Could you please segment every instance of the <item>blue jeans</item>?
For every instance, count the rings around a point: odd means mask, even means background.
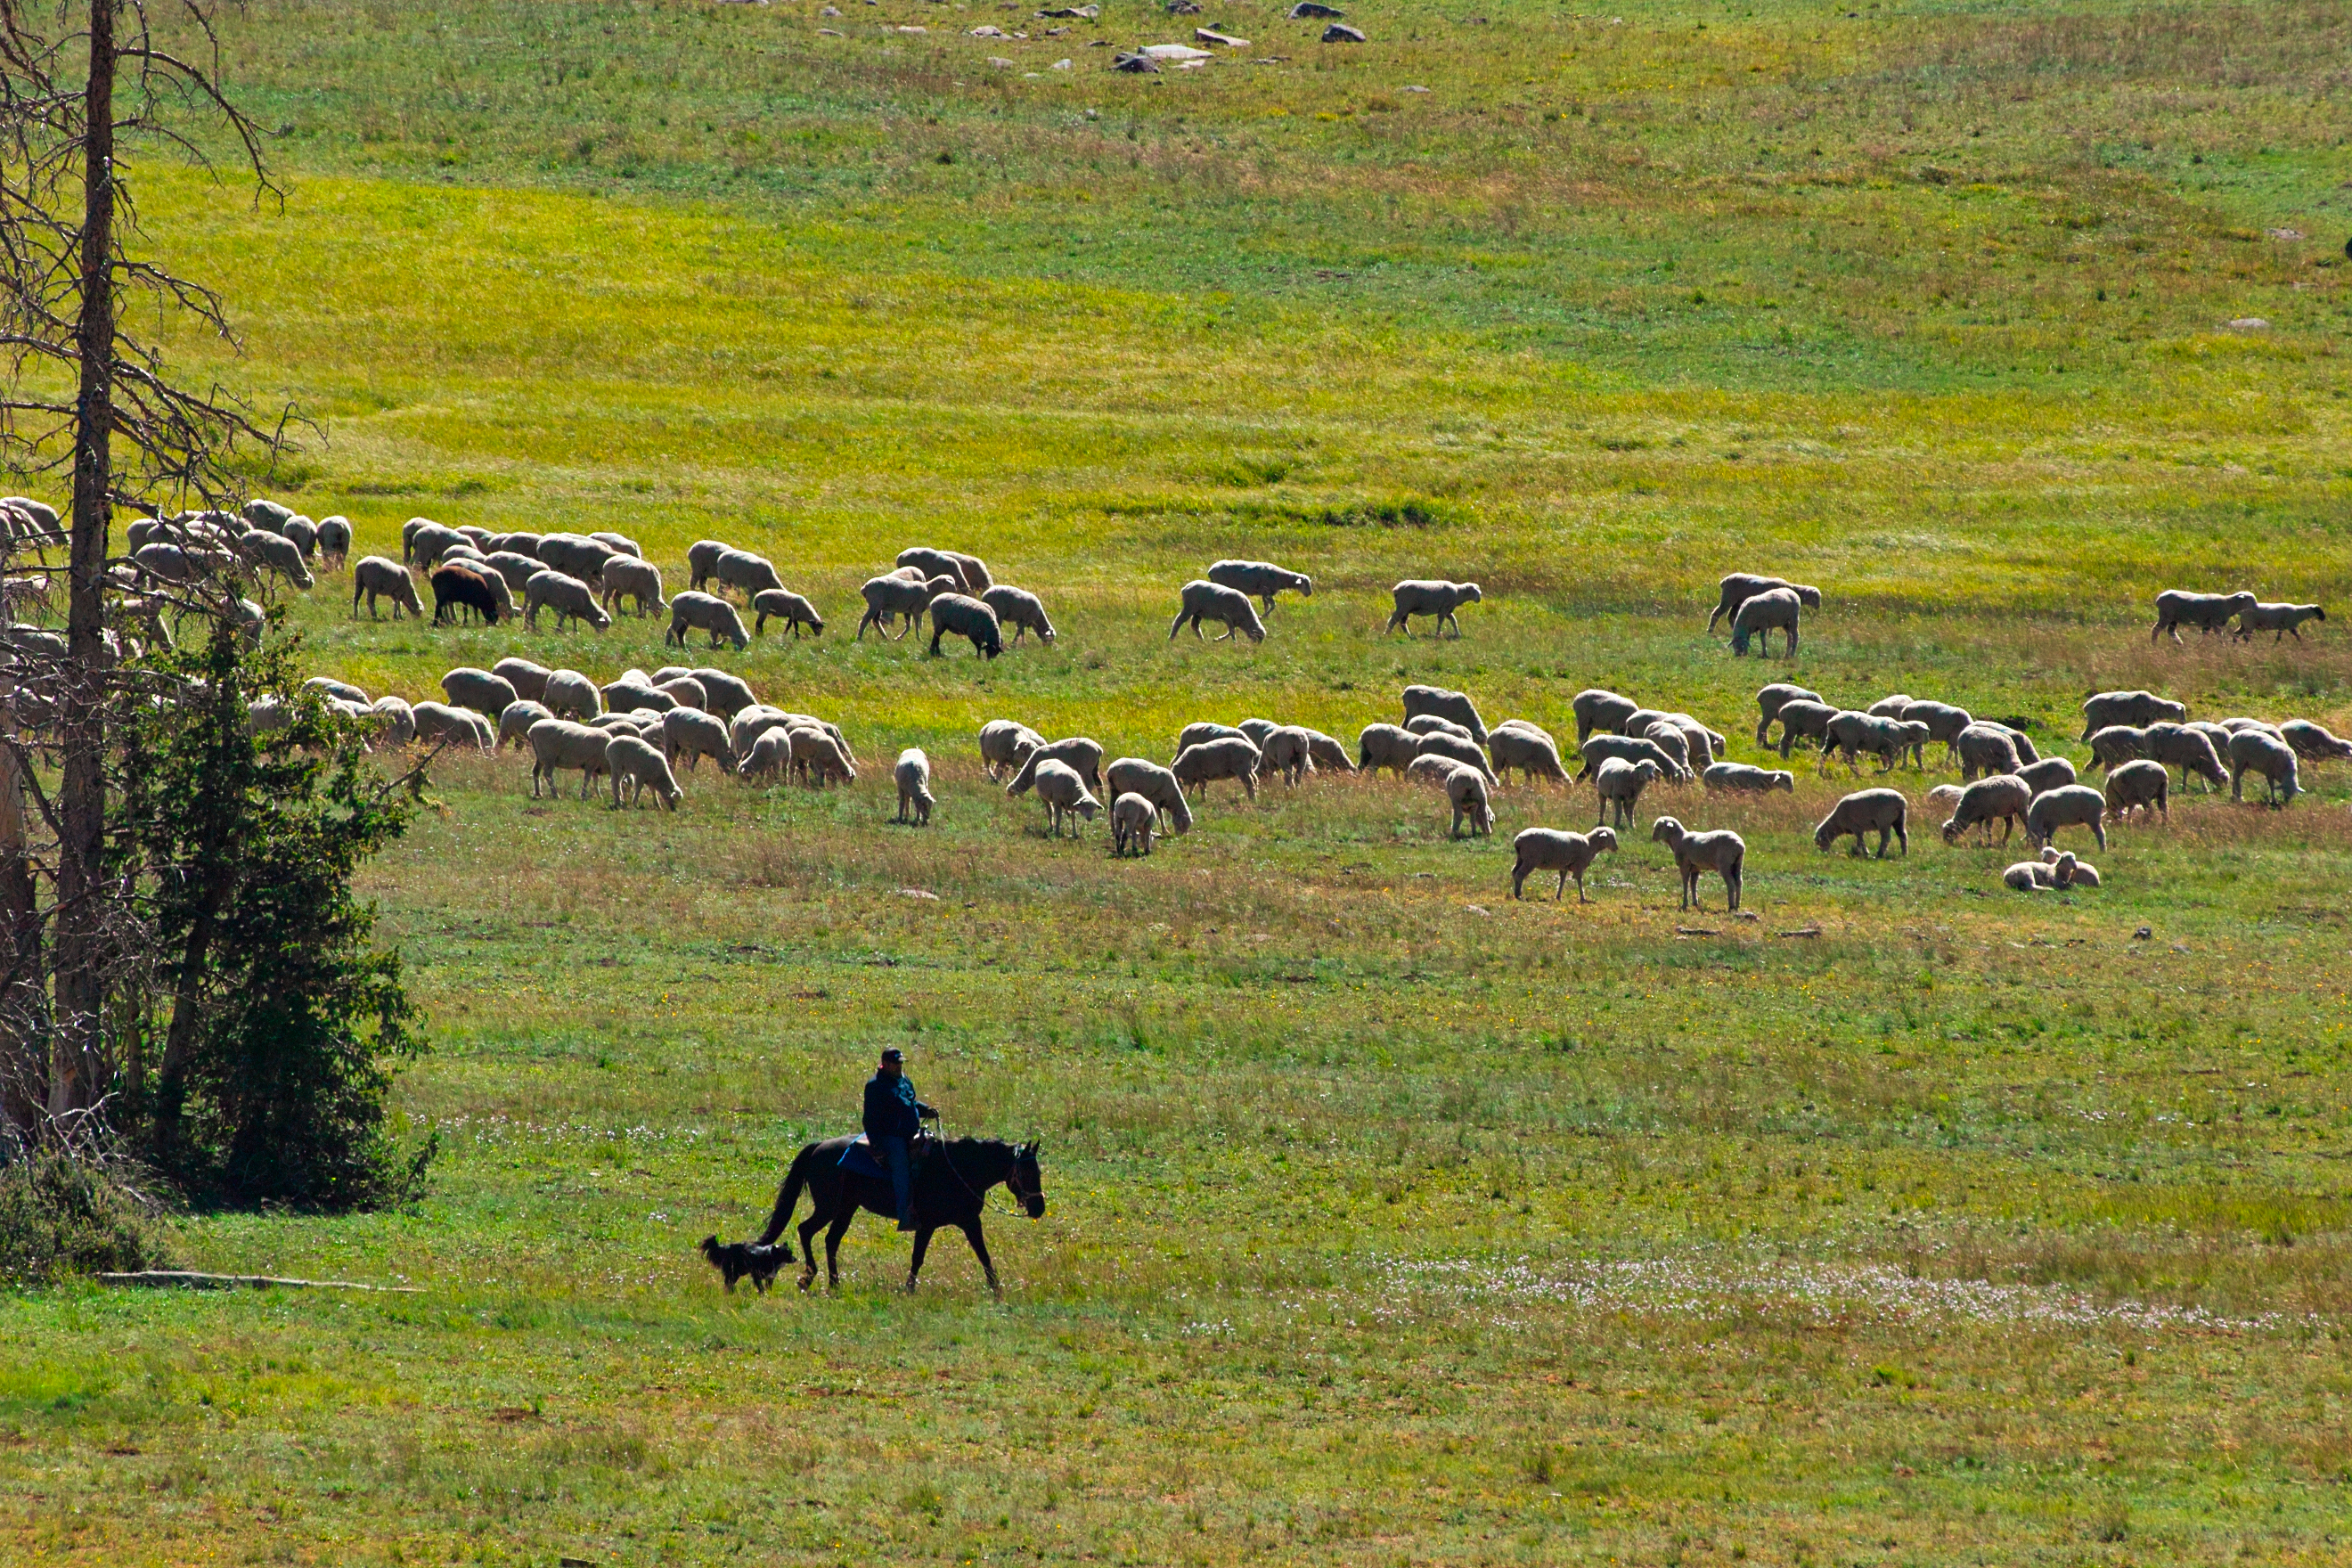
[[[908,1140],[898,1137],[882,1137],[870,1140],[888,1172],[894,1191],[899,1224],[911,1222],[911,1184]]]

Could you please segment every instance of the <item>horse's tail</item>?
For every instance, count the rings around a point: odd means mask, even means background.
[[[810,1144],[803,1148],[795,1158],[782,1186],[765,1229],[755,1244],[761,1246],[783,1245],[787,1262],[793,1258],[789,1243],[782,1238],[796,1208],[803,1184],[809,1182],[809,1172],[817,1145]]]

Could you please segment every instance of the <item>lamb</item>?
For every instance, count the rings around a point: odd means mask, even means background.
[[[894,777],[898,797],[896,822],[928,827],[935,801],[930,787],[931,773],[929,762],[925,752],[916,747],[902,750],[894,768]]]
[[[1457,766],[1444,783],[1453,815],[1450,836],[1460,838],[1466,819],[1473,836],[1491,836],[1495,818],[1491,807],[1486,780],[1481,772],[1466,766]]]
[[[586,582],[552,568],[538,572],[525,582],[525,626],[536,630],[536,616],[542,607],[553,610],[559,631],[566,621],[583,621],[601,633],[611,626],[611,617],[597,602],[593,589]]]
[[[2026,816],[2035,794],[2023,779],[2011,774],[2000,774],[1972,782],[1962,789],[1953,816],[1942,825],[1942,836],[1948,844],[1958,844],[1960,835],[1971,827],[1979,828],[1981,842],[1990,845],[1990,823],[2000,819],[2003,826],[2002,842],[2007,843],[2016,823]]]
[[[1685,775],[1665,751],[1648,739],[1609,735],[1595,735],[1587,740],[1581,747],[1581,765],[1574,783],[1594,777],[1599,767],[1612,760],[1636,763],[1645,761],[1653,764],[1659,775],[1681,783]]]
[[[1509,769],[1517,768],[1528,784],[1539,776],[1565,784],[1570,783],[1553,737],[1535,727],[1510,720],[1494,729],[1487,739],[1494,774],[1498,782]]]
[[[2053,847],[2046,847],[2041,852],[2040,860],[2052,868],[2054,884],[2062,888],[2081,888],[2096,889],[2102,884],[2097,869],[2087,862],[2079,860],[2070,852],[2060,852]],[[2071,874],[2063,870],[2071,866]]]
[[[1310,753],[1307,731],[1295,726],[1281,726],[1273,730],[1260,748],[1260,767],[1265,773],[1280,775],[1287,786],[1296,787],[1314,766]]]
[[[1905,722],[1922,723],[1927,728],[1927,740],[1944,743],[1947,748],[1946,758],[1948,763],[1956,757],[1956,743],[1958,733],[1976,721],[1966,710],[1938,701],[1911,700],[1895,716]]]
[[[623,557],[643,559],[643,550],[635,540],[616,532],[606,531],[598,531],[590,533],[587,537],[608,547]]]
[[[352,539],[352,528],[348,519],[339,514],[318,521],[317,529],[317,547],[322,564],[330,570],[340,569],[346,562]]]
[[[2018,767],[2013,775],[2025,783],[2032,793],[2037,795],[2077,783],[2077,774],[2073,763],[2064,757],[2053,757]]]
[[[595,718],[604,710],[602,692],[591,679],[577,671],[562,669],[550,672],[543,681],[540,699],[558,717],[570,716],[584,721]]]
[[[1801,687],[1786,683],[1772,683],[1760,688],[1756,697],[1760,716],[1754,735],[1759,748],[1769,745],[1769,733],[1771,725],[1780,717],[1784,705],[1792,701],[1807,702],[1826,707],[1818,693]]]
[[[2242,800],[2242,780],[2248,770],[2263,773],[2267,784],[2267,802],[2274,808],[2284,808],[2299,791],[2296,753],[2284,741],[2251,728],[2233,734],[2229,746],[2232,801]]]
[[[1792,657],[1798,648],[1801,600],[1793,588],[1774,588],[1751,596],[1740,604],[1732,620],[1732,644],[1735,656],[1745,656],[1751,639],[1757,640],[1759,657],[1769,657],[1769,631],[1780,628],[1786,635],[1785,654]]]
[[[911,547],[898,553],[894,563],[899,569],[913,569],[921,573],[925,581],[943,575],[952,580],[954,592],[976,597],[991,584],[972,582],[966,574],[963,559],[953,552],[925,547]]]
[[[1129,793],[1116,795],[1110,811],[1114,856],[1124,856],[1131,850],[1139,857],[1152,854],[1152,837],[1157,816],[1153,804],[1139,795]]]
[[[2338,738],[2316,722],[2302,720],[2291,720],[2280,726],[2281,736],[2301,759],[2309,761],[2352,760],[2352,742]]]
[[[891,575],[869,579],[860,590],[866,606],[853,640],[862,640],[863,631],[871,625],[884,638],[889,638],[888,624],[893,616],[903,618],[905,625],[897,640],[903,640],[936,595],[929,582],[916,583],[900,576]]]
[[[1706,769],[1701,777],[1708,792],[1765,793],[1777,790],[1793,793],[1794,773],[1784,770],[1770,770],[1745,764],[1726,762],[1713,764]]]
[[[1438,732],[1454,735],[1466,742],[1475,742],[1468,727],[1448,719],[1424,714],[1408,719],[1403,727],[1418,738]],[[1249,721],[1245,721],[1243,727],[1247,733]],[[1252,740],[1256,741],[1260,738],[1253,733]],[[1270,730],[1273,726],[1268,722],[1266,727]]]
[[[1639,796],[1647,785],[1664,773],[1657,763],[1646,759],[1631,763],[1612,757],[1601,763],[1593,777],[1601,808],[1595,822],[1606,822],[1613,805],[1618,826],[1631,826]]]
[[[810,635],[821,637],[825,623],[810,600],[800,595],[784,589],[761,590],[752,596],[752,607],[755,613],[754,635],[763,635],[766,619],[778,618],[790,629],[795,640],[800,638],[803,626],[808,627]]]
[[[709,647],[716,648],[723,638],[740,651],[748,647],[749,637],[732,604],[711,595],[686,591],[670,600],[671,624],[664,637],[666,646],[673,640],[681,647],[688,647],[688,630],[696,628],[709,634]]]
[[[2135,807],[2147,812],[2150,816],[2161,815],[2168,821],[2168,788],[2170,775],[2162,763],[2143,759],[2124,762],[2110,767],[2105,793],[2107,813],[2119,822],[2126,821]]]
[[[734,714],[756,703],[756,697],[749,683],[728,672],[709,668],[698,668],[691,671],[692,676],[705,689],[706,700],[700,706],[721,719],[731,720]]]
[[[306,592],[316,585],[299,545],[277,533],[256,530],[238,539],[236,547],[238,554],[256,570],[274,572]]]
[[[532,798],[539,798],[543,781],[551,796],[559,791],[555,773],[562,768],[577,767],[583,771],[581,798],[585,799],[595,780],[607,772],[604,752],[608,734],[600,729],[559,719],[548,719],[533,724],[525,737],[535,759],[532,773]]]
[[[663,749],[666,760],[674,770],[681,755],[685,758],[689,771],[697,770],[700,757],[709,755],[725,773],[733,773],[738,764],[727,723],[715,716],[698,708],[681,707],[661,715]]]
[[[1792,584],[1782,578],[1734,573],[1719,580],[1719,602],[1710,616],[1706,628],[1710,636],[1718,619],[1727,615],[1737,617],[1737,612],[1751,598],[1767,592],[1785,589],[1795,595],[1804,609],[1818,610],[1822,604],[1821,589],[1812,586]]]
[[[2108,725],[2091,735],[2089,742],[2094,756],[2086,771],[2095,771],[2103,767],[2111,769],[2118,763],[2146,755],[2148,734],[2147,729],[2125,725]]]
[[[436,600],[434,624],[442,625],[460,616],[463,609],[471,608],[479,614],[487,625],[496,625],[502,613],[511,614],[512,603],[505,580],[485,567],[478,570],[469,564],[446,563],[434,569],[430,578]]]
[[[2086,721],[2080,740],[2086,742],[2100,730],[2114,725],[2147,726],[2161,721],[2182,722],[2188,714],[2184,704],[2159,698],[2145,690],[2102,691],[2090,697],[2081,705]]]
[[[1100,812],[1099,803],[1076,770],[1060,762],[1049,761],[1038,768],[1034,781],[1037,796],[1047,810],[1053,837],[1061,837],[1064,821],[1072,815],[1091,822]]]
[[[775,568],[766,558],[747,551],[730,549],[719,554],[712,574],[721,586],[741,589],[748,603],[762,591],[782,589],[783,585]]]
[[[1473,741],[1483,745],[1488,738],[1487,731],[1469,697],[1462,692],[1427,685],[1412,685],[1405,688],[1401,695],[1408,727],[1410,720],[1424,715],[1448,720],[1464,727]]]
[[[1000,626],[1010,624],[1016,627],[1014,646],[1020,645],[1031,630],[1036,631],[1043,642],[1051,645],[1057,637],[1040,598],[1028,591],[1006,584],[997,584],[988,588],[979,595],[981,601],[996,615]]]
[[[826,729],[814,723],[793,722],[785,727],[792,769],[804,778],[812,788],[821,788],[830,777],[836,776],[845,782],[855,782],[856,775],[854,763],[842,742]]]
[[[1190,831],[1193,819],[1182,786],[1171,770],[1139,758],[1122,758],[1111,763],[1103,773],[1114,801],[1114,814],[1119,798],[1139,797],[1150,803],[1171,832],[1180,836]]]
[[[1351,774],[1357,770],[1344,745],[1334,737],[1316,730],[1307,729],[1307,734],[1310,758],[1316,767],[1322,770]]]
[[[748,779],[774,779],[789,768],[791,758],[790,731],[782,728],[772,728],[757,734],[738,770],[739,776]]]
[[[1784,760],[1788,758],[1797,742],[1809,739],[1827,746],[1829,721],[1843,710],[1826,703],[1799,699],[1792,699],[1783,703],[1776,715],[1783,726],[1779,750]]]
[[[2182,642],[2178,628],[2185,624],[2209,635],[2223,626],[2231,618],[2257,605],[2257,595],[2242,590],[2230,595],[2214,595],[2168,589],[2157,596],[2158,619],[2151,632],[2151,644],[2168,632],[2177,645]]]
[[[525,743],[529,731],[533,724],[553,718],[552,713],[541,703],[529,700],[518,700],[500,711],[497,722],[497,749],[503,751],[511,741],[519,750]]]
[[[1444,756],[1476,772],[1482,779],[1495,782],[1486,757],[1477,745],[1460,737],[1440,731],[1421,736],[1416,743],[1416,755],[1421,756]]]
[[[2078,886],[2095,888],[2100,884],[2095,869],[2078,860],[2073,854],[2045,850],[2041,859],[2014,864],[2005,869],[2002,879],[2006,886],[2017,891],[2063,890]]]
[[[1460,605],[1483,601],[1479,584],[1442,580],[1407,580],[1397,583],[1392,589],[1393,609],[1383,634],[1403,628],[1411,636],[1410,621],[1413,616],[1427,616],[1435,618],[1434,635],[1442,636],[1446,624],[1453,624],[1457,639],[1462,634],[1456,613]]]
[[[1054,762],[1072,768],[1091,789],[1102,789],[1100,767],[1104,751],[1100,744],[1088,737],[1066,737],[1029,752],[1005,791],[1009,796],[1018,796],[1032,788],[1036,772],[1045,763]]]
[[[984,724],[979,732],[980,748],[988,779],[997,783],[1006,769],[1018,770],[1029,752],[1044,746],[1044,738],[1029,727],[1009,720],[995,720]]]
[[[2036,847],[2051,843],[2058,827],[2069,826],[2090,826],[2102,851],[2107,847],[2104,826],[2106,802],[2098,790],[2080,784],[2063,787],[2034,796],[2028,809],[2025,821],[2027,844]]]
[[[2274,645],[2285,635],[2294,635],[2301,641],[2299,626],[2312,620],[2325,620],[2327,615],[2319,605],[2258,603],[2240,612],[2238,627],[2233,635],[2237,640],[2247,640],[2261,630],[2273,630]]]
[[[509,682],[488,671],[468,667],[460,667],[446,673],[439,683],[450,705],[472,709],[493,720],[508,706],[518,700],[518,693]]]
[[[637,612],[642,618],[667,607],[660,571],[655,564],[625,553],[606,562],[603,573],[603,600],[608,609],[616,613],[619,599],[634,596],[637,603]]]
[[[1590,903],[1584,886],[1584,874],[1600,852],[1614,852],[1619,848],[1616,834],[1606,826],[1596,826],[1589,835],[1537,826],[1521,831],[1514,839],[1515,861],[1512,876],[1512,897],[1522,900],[1524,882],[1532,871],[1548,868],[1559,872],[1555,901],[1564,898],[1565,886],[1572,876],[1579,887],[1580,903]]]
[[[1244,737],[1226,737],[1188,747],[1177,756],[1170,772],[1185,789],[1197,791],[1205,799],[1207,784],[1218,779],[1238,779],[1249,799],[1255,800],[1255,779],[1258,771],[1259,752]]]
[[[676,812],[682,794],[663,754],[645,739],[625,733],[609,736],[605,748],[606,767],[611,778],[614,810],[621,807],[625,792],[632,805],[641,805],[646,791],[650,787],[662,807]]]
[[[593,540],[577,534],[555,533],[542,537],[536,553],[545,565],[577,579],[593,589],[601,585],[604,564],[618,557],[618,552]]]
[[[511,656],[501,659],[492,666],[490,673],[507,680],[520,700],[543,700],[550,670],[530,660]]]
[[[1201,623],[1205,619],[1218,621],[1228,628],[1217,640],[1230,640],[1237,635],[1245,635],[1253,644],[1263,643],[1267,633],[1246,595],[1202,579],[1186,583],[1181,592],[1180,610],[1171,626],[1169,641],[1189,622],[1198,639],[1202,639]]]
[[[1383,768],[1391,769],[1402,777],[1418,754],[1419,737],[1397,725],[1376,723],[1363,728],[1359,736],[1359,768],[1374,774]]]
[[[1885,859],[1890,835],[1902,845],[1904,854],[1907,858],[1906,799],[1898,790],[1874,787],[1844,795],[1813,831],[1817,848],[1826,850],[1842,837],[1851,835],[1855,840],[1854,855],[1864,853],[1864,838],[1870,831],[1879,834],[1876,858]]]
[[[1623,721],[1641,710],[1641,704],[1631,699],[1603,689],[1586,689],[1571,699],[1571,710],[1577,721],[1577,745],[1580,749],[1588,736],[1596,731],[1618,731]]]
[[[1955,739],[1954,746],[1958,754],[1963,782],[1984,776],[2015,774],[2021,764],[2012,733],[2001,726],[1979,722],[1965,727]]]
[[[985,602],[960,594],[947,594],[934,597],[929,605],[934,634],[929,651],[933,658],[940,655],[943,638],[950,634],[969,638],[977,654],[991,661],[1003,651],[1000,623],[995,611]]]
[[[1213,583],[1260,599],[1266,613],[1270,615],[1278,593],[1288,591],[1311,598],[1313,590],[1310,577],[1263,561],[1219,560],[1209,568],[1205,579]]]
[[[1737,911],[1740,906],[1744,876],[1744,839],[1730,830],[1691,832],[1673,816],[1661,816],[1653,822],[1652,842],[1667,844],[1680,871],[1685,910],[1699,901],[1697,888],[1699,878],[1709,869],[1717,873],[1726,884],[1728,911]]]
[[[387,695],[378,699],[371,707],[382,719],[387,743],[395,746],[405,746],[415,739],[416,727],[414,710],[410,704],[397,696]]]
[[[405,568],[383,556],[366,556],[353,569],[352,616],[356,616],[362,597],[365,597],[371,618],[377,618],[377,603],[379,596],[390,598],[394,605],[394,619],[398,620],[402,608],[421,618],[423,611],[415,585]]]
[[[415,738],[420,741],[450,742],[486,752],[496,750],[497,735],[484,717],[465,709],[429,701],[415,703],[413,708]]]

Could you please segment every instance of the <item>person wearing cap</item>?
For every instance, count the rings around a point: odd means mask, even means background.
[[[912,1217],[909,1141],[919,1133],[921,1121],[938,1117],[935,1109],[919,1100],[912,1082],[904,1074],[902,1051],[895,1047],[883,1049],[877,1071],[865,1088],[863,1125],[871,1147],[889,1173],[898,1210],[898,1228],[904,1233],[917,1229]]]

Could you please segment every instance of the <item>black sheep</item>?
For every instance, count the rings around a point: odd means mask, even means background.
[[[461,610],[467,606],[479,611],[486,622],[495,626],[499,616],[499,597],[479,571],[466,565],[452,563],[436,568],[430,578],[436,599],[435,625],[444,624],[454,605]]]

